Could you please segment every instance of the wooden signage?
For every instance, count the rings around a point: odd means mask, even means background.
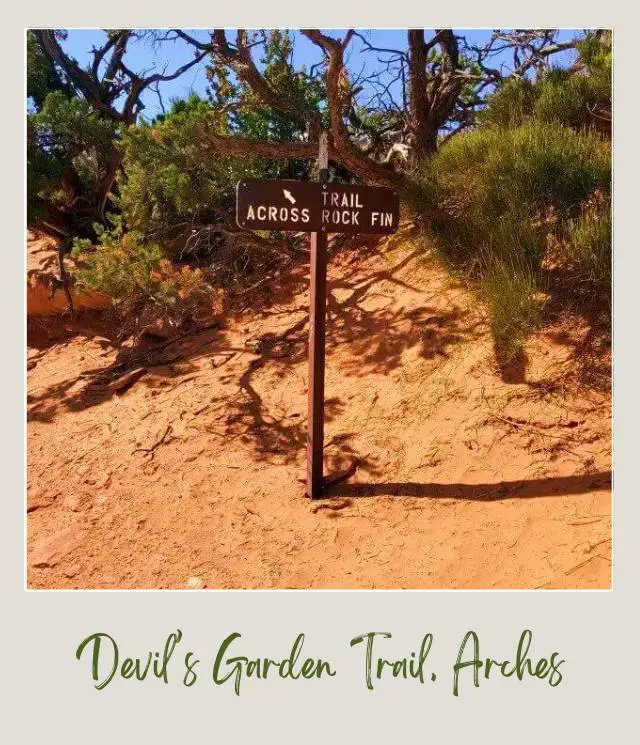
[[[239,226],[245,229],[311,232],[310,277],[309,349],[307,468],[307,495],[312,498],[321,497],[327,485],[347,477],[355,467],[355,462],[341,474],[323,475],[325,343],[327,262],[327,233],[348,233],[391,234],[397,230],[399,221],[399,195],[390,188],[328,183],[328,136],[324,131],[319,138],[319,182],[305,182],[290,180],[267,181],[253,180],[240,181],[237,186],[236,219]]]
[[[285,180],[271,181],[247,180],[238,182],[236,193],[236,222],[242,228],[256,230],[269,230],[313,232],[321,230],[321,219],[318,183]]]
[[[305,232],[391,234],[397,230],[399,219],[399,195],[390,188],[357,185],[325,184],[286,180],[270,181],[248,180],[239,182],[237,188],[236,219],[239,226],[246,229]]]
[[[322,189],[322,225],[326,232],[347,233],[391,234],[397,231],[399,219],[399,195],[390,188],[357,185],[327,184]]]

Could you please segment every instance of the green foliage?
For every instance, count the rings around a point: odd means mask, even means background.
[[[479,252],[482,246],[492,244],[494,253],[504,247],[510,255],[514,239],[522,249],[520,253],[532,259],[539,258],[543,250],[548,220],[559,214],[562,218],[577,214],[581,204],[599,187],[609,192],[611,176],[610,154],[593,135],[576,133],[559,125],[531,123],[512,129],[480,128],[452,139],[428,162],[423,165],[422,181],[436,191],[432,197],[444,205],[446,214],[455,219],[445,219],[438,229],[447,235],[447,244],[454,252],[459,248],[465,257]]]
[[[128,227],[142,233],[177,253],[185,247],[186,239],[206,225],[219,223],[223,217],[228,217],[235,200],[235,187],[238,180],[252,175],[267,177],[270,166],[258,159],[251,160],[222,156],[200,147],[199,131],[211,116],[210,103],[192,95],[188,100],[175,102],[168,114],[154,123],[130,127],[123,137],[124,156],[124,174],[120,180],[120,206]]]
[[[478,114],[478,123],[482,126],[510,127],[522,125],[526,118],[532,116],[537,94],[531,81],[527,79],[509,79],[494,93],[487,98],[487,107]]]
[[[539,94],[535,103],[533,116],[540,121],[557,122],[575,129],[599,129],[599,122],[597,112],[604,108],[611,106],[611,80],[606,80],[600,75],[584,75],[572,74],[566,71],[553,70],[539,87]]]
[[[114,123],[101,117],[86,100],[78,97],[70,97],[60,89],[48,93],[42,102],[40,110],[30,114],[27,119],[27,158],[28,218],[29,222],[44,214],[44,206],[48,203],[74,214],[83,210],[92,215],[97,192],[117,148],[117,128]]]
[[[124,232],[121,219],[113,218],[114,226],[108,230],[99,225],[95,226],[98,237],[99,245],[93,249],[89,240],[75,240],[73,255],[77,262],[73,277],[81,289],[95,290],[109,295],[115,307],[123,313],[142,310],[145,306],[151,306],[159,313],[181,320],[186,315],[194,312],[209,301],[211,289],[206,283],[200,269],[193,270],[187,266],[176,268],[167,258],[159,245],[146,242],[141,234],[135,231]]]
[[[71,89],[61,78],[57,71],[41,50],[32,31],[27,31],[27,96],[36,111],[41,109],[48,94],[53,91],[60,90],[70,94]]]
[[[48,215],[49,206],[72,216],[85,212],[91,218],[96,202],[96,192],[103,183],[117,147],[118,131],[116,125],[102,116],[84,99],[75,94],[72,86],[60,70],[44,54],[33,33],[29,31],[27,35],[27,94],[28,100],[27,123],[27,216],[29,224]],[[56,32],[57,38],[64,38],[65,32]]]
[[[488,105],[478,118],[480,124],[505,127],[521,125],[528,119],[549,123],[556,123],[579,130],[594,129],[608,134],[607,117],[602,114],[611,110],[612,87],[612,58],[610,33],[605,32],[601,35],[587,34],[577,45],[579,57],[578,62],[583,68],[576,71],[557,69],[552,69],[535,82],[525,78],[509,80],[487,99]]]
[[[297,139],[304,133],[302,123],[266,105],[246,83],[233,81],[227,67],[214,59],[207,70],[211,86],[211,101],[213,109],[225,124],[226,131],[258,139],[287,140]],[[323,116],[327,125],[325,108],[326,96],[325,86],[320,76],[310,74],[305,65],[296,71],[292,64],[293,40],[290,30],[272,30],[254,33],[251,41],[255,42],[262,38],[263,52],[258,62],[264,78],[278,95],[295,104],[295,108],[302,113],[306,111],[314,111]]]
[[[517,256],[504,260],[488,255],[480,286],[490,311],[490,323],[495,345],[502,359],[507,361],[513,358],[520,352],[527,337],[536,327],[541,315],[545,297],[540,290],[542,279],[540,272],[535,270],[530,262],[520,260]]]
[[[49,154],[67,167],[72,167],[85,191],[90,191],[105,172],[107,159],[114,148],[117,132],[116,125],[100,116],[85,99],[77,97],[69,97],[61,91],[55,91],[48,94],[40,111],[30,118],[35,131],[41,151]]]
[[[27,171],[27,223],[32,224],[36,219],[45,217],[45,197],[56,202],[64,201],[64,193],[62,189],[62,178],[65,167],[64,161],[52,153],[46,151],[39,146],[37,132],[29,116],[27,123],[26,157]]]
[[[434,225],[436,244],[445,261],[458,270],[473,274],[481,284],[491,312],[496,343],[512,353],[522,344],[526,330],[533,327],[539,312],[537,295],[543,262],[552,243],[556,248],[556,259],[566,267],[578,267],[596,283],[607,282],[610,275],[601,271],[610,253],[610,240],[603,220],[607,219],[611,180],[610,152],[596,135],[576,132],[566,127],[529,120],[517,128],[486,127],[454,137],[428,162],[423,165],[421,178],[430,202],[441,207],[441,217]],[[589,207],[596,193],[600,195],[597,207]]]
[[[582,280],[593,286],[610,286],[612,265],[612,218],[610,196],[606,196],[601,192],[596,192],[593,196],[583,207],[579,216],[568,221],[564,241],[564,248],[569,263]]]
[[[602,75],[605,83],[610,88],[613,65],[612,42],[612,34],[610,30],[605,30],[598,33],[587,33],[584,38],[578,41],[577,48],[581,59],[585,64],[592,75]]]

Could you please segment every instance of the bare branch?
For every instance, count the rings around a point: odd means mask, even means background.
[[[350,88],[344,66],[343,55],[347,44],[353,35],[348,33],[343,41],[336,40],[322,33],[317,29],[301,30],[304,35],[323,50],[328,60],[325,78],[330,119],[330,131],[332,143],[336,153],[337,160],[354,173],[368,181],[402,188],[405,184],[405,176],[393,172],[388,165],[375,162],[363,155],[349,140],[344,119],[344,112],[348,110],[349,92]]]
[[[282,141],[260,140],[232,135],[221,135],[208,127],[201,132],[202,144],[221,154],[243,157],[251,155],[277,159],[307,159],[312,160],[318,157],[318,142],[292,141]],[[334,149],[330,147],[329,157],[333,160],[339,160]]]

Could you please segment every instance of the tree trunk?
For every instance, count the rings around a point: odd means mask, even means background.
[[[124,154],[120,148],[115,147],[108,157],[104,175],[99,180],[96,184],[95,191],[95,216],[99,222],[104,222],[105,218],[105,212],[110,193],[122,164],[124,158]]]
[[[430,102],[427,87],[426,65],[427,61],[427,49],[425,43],[423,29],[412,29],[407,31],[409,51],[408,61],[409,69],[409,98],[410,102],[409,115],[409,125],[413,135],[412,157],[415,163],[432,155],[435,151],[437,144],[437,130],[434,134],[429,124]]]

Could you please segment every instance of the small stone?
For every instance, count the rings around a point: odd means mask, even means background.
[[[100,479],[96,484],[96,488],[102,489],[102,488],[106,489],[111,485],[112,474],[109,472]]]
[[[186,589],[203,589],[206,587],[205,583],[201,578],[193,576],[188,578],[186,582]]]

